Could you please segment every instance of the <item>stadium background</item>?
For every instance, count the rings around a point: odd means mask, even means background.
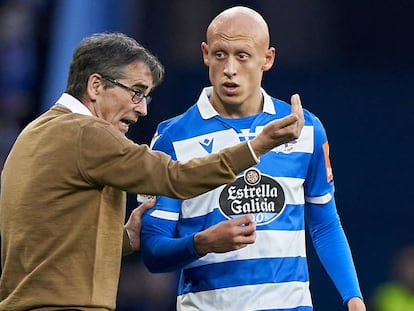
[[[166,68],[165,82],[154,91],[154,99],[149,108],[149,116],[143,119],[130,131],[129,136],[140,143],[149,143],[157,122],[182,112],[196,100],[202,87],[208,85],[207,69],[202,63],[200,48],[208,22],[221,10],[234,5],[245,5],[260,11],[270,25],[271,43],[277,50],[276,62],[271,72],[265,73],[264,86],[273,96],[288,101],[292,92],[300,93],[304,107],[318,115],[327,129],[336,184],[336,197],[344,228],[349,238],[364,295],[367,301],[379,284],[388,280],[391,257],[401,246],[414,243],[412,224],[414,218],[411,152],[414,105],[412,94],[414,82],[414,51],[412,14],[414,7],[414,0],[356,1],[258,0],[254,1],[198,0],[0,0],[0,168],[17,134],[24,125],[51,105],[65,88],[68,65],[73,51],[80,39],[97,31],[122,31],[135,38],[157,55]],[[173,311],[176,275],[172,274],[155,275],[147,273],[138,254],[125,258],[122,268],[117,311]],[[344,310],[339,297],[310,246],[309,251],[313,297],[316,311]],[[134,208],[134,196],[129,196],[128,210]]]

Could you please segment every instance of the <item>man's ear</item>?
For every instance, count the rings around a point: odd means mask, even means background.
[[[270,47],[266,52],[265,57],[265,61],[262,67],[263,72],[264,71],[267,71],[271,69],[273,65],[275,60],[276,52],[274,47]]]
[[[99,74],[94,73],[90,75],[88,79],[86,91],[88,95],[91,100],[95,100],[97,95],[99,95],[100,92],[102,87],[103,87],[103,83],[102,78]]]
[[[202,53],[203,61],[206,66],[209,66],[208,53],[208,44],[206,42],[202,42],[201,45],[201,49]]]

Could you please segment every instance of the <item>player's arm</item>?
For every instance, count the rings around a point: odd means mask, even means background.
[[[317,204],[307,203],[306,210],[306,218],[310,233],[315,249],[322,264],[340,293],[344,303],[348,303],[349,300],[354,297],[362,297],[353,260],[348,242],[335,207],[334,198],[328,204]]]
[[[167,272],[180,269],[192,262],[209,253],[221,253],[239,249],[244,247],[254,242],[256,237],[255,231],[256,227],[250,215],[246,215],[242,217],[235,219],[223,221],[202,231],[182,237],[176,237],[175,235],[179,212],[172,212],[173,208],[178,211],[180,207],[180,201],[164,197],[158,199],[157,206],[145,214],[143,218],[143,226],[141,235],[142,239],[141,246],[144,263],[151,272]],[[168,204],[168,209],[164,208]]]
[[[183,267],[187,264],[201,257],[195,250],[193,241],[194,234],[179,238],[176,235],[176,228],[179,217],[179,212],[181,201],[165,197],[158,197],[156,206],[148,212],[144,214],[142,221],[143,221],[141,236],[141,252],[144,263],[150,272],[165,272],[174,271]]]
[[[361,301],[362,297],[354,264],[349,244],[342,226],[337,211],[334,196],[334,185],[332,171],[329,158],[329,148],[325,131],[319,120],[315,119],[314,124],[315,131],[314,150],[305,184],[305,194],[306,198],[305,215],[311,238],[313,242],[315,249],[322,264],[338,290],[343,300],[344,304],[351,303],[350,310],[361,311],[357,307]],[[353,298],[358,298],[357,303]]]

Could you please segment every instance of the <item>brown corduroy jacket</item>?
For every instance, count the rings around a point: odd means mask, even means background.
[[[185,199],[207,191],[221,184],[234,181],[236,174],[257,163],[245,142],[216,154],[184,163],[173,162],[166,154],[149,150],[147,146],[135,144],[105,120],[72,112],[65,107],[57,104],[27,126],[18,137],[7,159],[2,173],[1,184],[0,219],[2,247],[1,254],[2,273],[0,285],[0,310],[57,310],[66,308],[84,310],[114,310],[122,252],[126,197],[125,192],[158,194]]]

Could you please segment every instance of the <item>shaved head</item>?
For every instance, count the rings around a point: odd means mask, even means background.
[[[268,25],[259,13],[249,8],[241,6],[235,6],[219,13],[211,22],[207,29],[206,42],[202,42],[201,47],[204,64],[209,67],[209,77],[213,90],[210,101],[219,114],[226,117],[243,117],[259,113],[262,109],[263,97],[261,89],[261,84],[263,73],[272,67],[275,57],[275,48],[270,46],[270,38]]]
[[[267,23],[259,13],[249,8],[241,6],[237,6],[228,9],[222,12],[214,18],[208,27],[207,32],[207,44],[214,35],[220,35],[226,37],[230,37],[247,36],[255,39],[259,43],[265,45],[266,49],[270,44],[270,37]]]

